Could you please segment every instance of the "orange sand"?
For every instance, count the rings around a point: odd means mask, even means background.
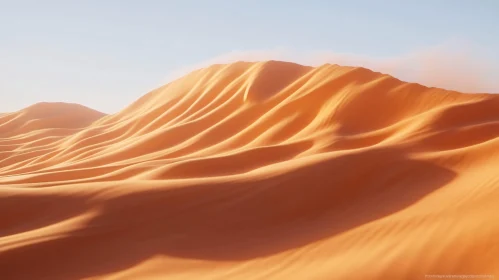
[[[204,68],[151,92],[121,112],[107,116],[79,105],[69,104],[37,104],[16,113],[0,114],[0,279],[8,279],[395,279],[425,279],[425,274],[499,274],[499,95],[465,94],[408,83],[366,69],[329,65],[313,68],[285,62],[270,61],[258,63],[241,62]]]

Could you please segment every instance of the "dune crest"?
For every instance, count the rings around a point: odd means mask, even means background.
[[[79,105],[43,103],[12,113],[0,114],[0,275],[6,279],[360,279],[422,279],[431,274],[499,274],[499,223],[495,222],[499,184],[495,167],[499,160],[499,96],[487,94],[466,94],[409,83],[364,68],[346,67],[329,64],[314,68],[281,61],[239,62],[200,69],[149,93],[118,113],[108,116]]]

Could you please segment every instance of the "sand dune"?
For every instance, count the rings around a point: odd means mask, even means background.
[[[431,274],[499,275],[499,224],[496,220],[499,194],[499,96],[486,94],[465,94],[403,82],[387,75],[360,68],[325,65],[314,68],[286,62],[268,61],[256,63],[240,62],[201,69],[149,93],[117,114],[107,116],[79,105],[58,103],[37,104],[19,112],[0,114],[0,274],[2,279],[404,279],[422,279]]]

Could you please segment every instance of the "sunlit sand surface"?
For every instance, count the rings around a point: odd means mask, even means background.
[[[204,68],[149,93],[117,114],[105,115],[80,105],[60,103],[39,103],[18,112],[0,114],[0,279],[8,279],[376,279],[423,279],[430,274],[499,274],[499,95],[465,94],[403,82],[392,77],[361,68],[326,65],[314,68],[286,62],[269,61],[256,63],[241,62]]]

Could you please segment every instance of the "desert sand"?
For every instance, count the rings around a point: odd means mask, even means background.
[[[436,274],[499,275],[499,94],[465,94],[401,81],[393,77],[361,68],[332,65],[309,67],[286,62],[267,61],[257,63],[241,62],[212,66],[195,71],[147,94],[120,112],[106,115],[80,105],[61,103],[39,103],[18,112],[0,114],[0,279],[395,279],[421,279]]]

